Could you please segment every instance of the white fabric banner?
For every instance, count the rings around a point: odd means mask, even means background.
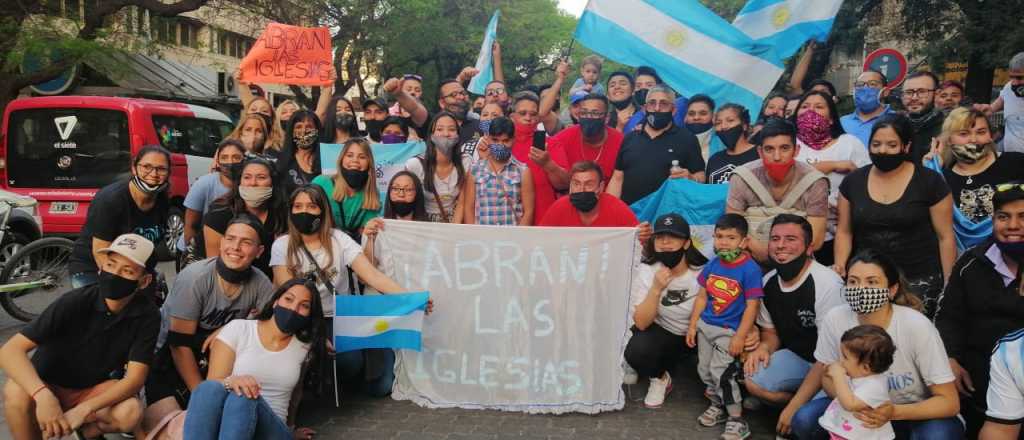
[[[534,413],[597,412],[622,409],[624,402],[621,364],[627,333],[629,293],[633,268],[639,261],[640,249],[633,228],[568,228],[500,227],[387,220],[374,248],[383,271],[411,291],[429,290],[435,309],[424,321],[422,352],[399,350],[393,398],[412,401],[422,406],[494,409]]]

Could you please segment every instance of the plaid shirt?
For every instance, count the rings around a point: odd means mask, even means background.
[[[472,169],[476,191],[475,209],[476,223],[482,225],[493,225],[514,226],[523,215],[523,207],[521,189],[523,174],[527,166],[513,158],[497,173],[492,171],[487,160],[480,160],[473,164]]]

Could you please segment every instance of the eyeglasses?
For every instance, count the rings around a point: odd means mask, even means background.
[[[166,176],[169,172],[169,168],[165,167],[154,166],[147,164],[142,164],[137,167],[142,170],[142,175],[148,175],[155,172],[157,176]]]
[[[996,185],[996,192],[1003,192],[1010,191],[1014,189],[1018,189],[1024,191],[1024,183],[1005,183]]]
[[[934,92],[934,89],[927,89],[921,88],[923,89],[916,89],[904,90],[903,93],[905,96],[914,97],[923,96]]]
[[[422,76],[415,74],[407,74],[403,75],[402,80],[406,80],[411,79],[418,81],[422,83],[424,81],[423,80]]]
[[[415,188],[392,187],[389,192],[396,195],[415,194]]]
[[[863,87],[877,88],[881,88],[885,85],[881,81],[877,80],[865,81],[867,82],[860,81],[854,82],[854,86],[858,88]]]
[[[464,90],[459,90],[442,96],[442,98],[447,99],[449,98],[456,99],[459,97],[468,97],[468,93]]]
[[[497,96],[506,93],[506,90],[503,88],[496,88],[492,89],[486,90],[485,94],[488,96]]]
[[[584,112],[582,111],[578,113],[578,118],[583,119],[603,119],[607,114],[607,112]]]

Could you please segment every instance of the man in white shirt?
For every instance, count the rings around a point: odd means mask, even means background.
[[[1008,71],[1009,80],[1000,92],[999,96],[991,105],[981,104],[975,106],[989,115],[1003,110],[1004,114],[1005,133],[1001,144],[1003,152],[1011,151],[1024,152],[1024,51],[1013,56],[1009,62]]]

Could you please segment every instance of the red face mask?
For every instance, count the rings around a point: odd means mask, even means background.
[[[795,163],[795,159],[790,157],[790,160],[782,163],[770,162],[766,160],[763,160],[763,164],[770,178],[777,183],[781,183]]]

